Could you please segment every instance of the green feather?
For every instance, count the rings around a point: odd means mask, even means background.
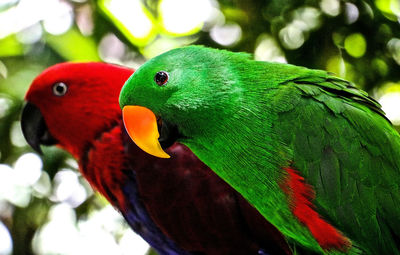
[[[316,193],[314,204],[318,213],[351,240],[353,247],[345,254],[400,254],[395,239],[400,236],[400,137],[385,117],[378,103],[353,85],[326,72],[284,64],[253,61],[248,55],[194,46],[169,51],[151,60],[138,69],[121,90],[120,105],[139,105],[147,107],[164,120],[175,124],[185,138],[179,141],[188,146],[201,160],[239,192],[270,222],[285,235],[294,246],[299,245],[322,254],[343,254],[338,250],[323,250],[307,227],[300,222],[292,213],[288,198],[281,186],[287,176],[284,168],[290,166],[295,168]],[[169,83],[161,87],[154,83],[154,75],[161,70],[169,73]]]

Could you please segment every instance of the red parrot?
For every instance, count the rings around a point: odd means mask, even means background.
[[[144,152],[133,144],[125,131],[118,102],[119,92],[124,83],[134,71],[124,67],[102,63],[62,63],[48,68],[33,81],[26,95],[27,103],[23,111],[21,122],[23,132],[27,141],[35,151],[41,152],[40,145],[56,145],[68,151],[78,161],[81,172],[95,190],[102,194],[124,217],[131,227],[136,232],[161,254],[293,254],[284,237],[239,194],[215,174],[184,146],[177,143],[167,150],[172,159],[156,158]]]

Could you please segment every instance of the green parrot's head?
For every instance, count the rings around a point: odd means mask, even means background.
[[[122,89],[120,96],[120,105],[123,110],[124,123],[128,132],[137,145],[150,154],[161,157],[170,157],[161,149],[171,145],[178,139],[191,139],[195,137],[210,135],[224,116],[231,116],[240,97],[239,77],[236,63],[249,60],[249,55],[241,53],[235,53],[198,46],[190,46],[169,51],[150,60],[140,67],[127,81]]]

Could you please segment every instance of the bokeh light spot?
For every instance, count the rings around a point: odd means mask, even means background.
[[[399,17],[400,19],[400,1],[398,0],[375,0],[375,4],[383,13],[385,17],[393,21],[396,21]]]
[[[340,76],[340,77],[344,77],[346,72],[345,63],[342,57],[334,56],[330,58],[329,58],[328,62],[327,60],[326,70]]]
[[[65,33],[71,26],[73,22],[73,14],[71,6],[66,2],[53,2],[55,3],[51,6],[46,7],[52,10],[52,14],[47,16],[43,21],[43,25],[45,30],[49,33],[55,35],[59,35]]]
[[[20,123],[19,121],[15,121],[12,125],[11,127],[10,136],[12,144],[17,147],[22,147],[27,146],[27,144],[25,139],[23,136]]]
[[[294,16],[293,25],[302,30],[303,31],[309,31],[313,30],[317,28],[321,25],[320,17],[321,13],[318,9],[311,7],[301,7],[294,12]]]
[[[139,0],[128,0],[130,1],[122,0],[103,0],[100,4],[104,6],[114,17],[119,23],[123,25],[134,38],[139,39],[148,38],[153,28],[153,23],[148,13],[144,9],[144,8]]]
[[[346,22],[347,24],[351,24],[357,21],[359,17],[359,11],[356,5],[352,3],[348,2],[346,2],[345,5],[345,14]]]
[[[261,61],[265,61],[278,62],[285,63],[287,62],[282,51],[279,47],[277,43],[272,36],[264,34],[259,37],[255,51],[255,59]]]
[[[292,50],[300,48],[304,43],[310,31],[314,30],[319,27],[321,23],[320,19],[321,13],[318,9],[311,7],[302,7],[293,11],[293,20],[289,23],[283,28],[279,32],[279,36],[280,40],[285,48]]]
[[[5,255],[11,254],[12,250],[12,244],[13,244],[11,236],[6,226],[0,221],[0,254]]]
[[[42,162],[40,158],[36,154],[32,153],[26,153],[19,157],[15,163],[14,168],[4,164],[0,164],[0,199],[4,199],[12,204],[20,207],[24,207],[28,206],[31,200],[31,195],[32,191],[31,186],[38,181],[42,171]]]
[[[49,221],[36,232],[32,242],[32,248],[36,254],[83,254],[80,252],[81,246],[80,248],[79,232],[75,226],[76,216],[74,210],[66,204],[58,204],[51,207],[49,214]]]
[[[398,38],[394,38],[390,39],[387,45],[387,47],[393,58],[397,63],[398,64],[400,65],[400,39]]]
[[[362,57],[365,53],[366,52],[367,44],[365,39],[363,35],[359,33],[355,33],[348,36],[347,36],[344,42],[344,46],[348,54],[353,57],[358,58]]]
[[[17,33],[17,38],[19,42],[26,44],[32,44],[37,42],[41,39],[43,32],[42,26],[38,23],[35,24]]]
[[[51,191],[51,187],[52,187],[50,178],[47,172],[42,172],[42,173],[39,179],[33,186],[34,193],[33,194],[37,197],[42,198],[47,197],[50,195]]]
[[[125,255],[131,255],[133,250],[139,254],[146,254],[146,252],[150,247],[147,242],[146,242],[138,235],[131,230],[130,229],[126,231],[125,232],[119,242],[119,244],[122,250],[122,254]]]
[[[111,63],[122,64],[122,59],[125,54],[125,48],[126,50],[125,44],[122,43],[115,35],[110,33],[111,34],[106,34],[101,40],[99,46],[99,54],[102,60],[106,62]]]
[[[298,27],[291,25],[284,27],[279,33],[279,36],[282,43],[284,47],[291,50],[296,49],[302,46],[305,40],[303,32]]]
[[[212,13],[213,7],[209,0],[162,0],[160,3],[159,9],[161,13],[162,22],[164,27],[166,31],[173,34],[182,35],[195,33],[201,29],[205,21],[207,21]]]
[[[194,35],[189,37],[190,36],[176,38],[172,38],[169,36],[163,36],[161,35],[154,40],[154,42],[146,46],[142,51],[143,56],[148,59],[154,57],[167,51],[175,48],[190,44],[194,42],[195,42],[198,37]]]
[[[99,210],[91,212],[88,218],[79,220],[78,227],[83,245],[81,246],[82,254],[127,254],[125,253],[132,254],[133,250],[135,254],[144,254],[149,246],[145,243],[141,237],[135,236],[130,240],[135,246],[130,251],[124,252],[124,247],[118,244],[115,237],[123,237],[126,233],[131,231],[124,222],[122,217],[110,204]]]
[[[13,170],[9,165],[4,164],[0,164],[0,200],[3,199],[7,199],[9,192],[12,186]]]
[[[372,62],[373,69],[377,71],[381,76],[386,76],[388,72],[388,66],[386,62],[379,58],[375,58]]]
[[[5,64],[0,60],[0,74],[3,78],[7,78],[8,70]]]
[[[9,109],[11,106],[12,101],[9,99],[4,97],[0,97],[0,118],[4,117],[7,113]]]
[[[88,1],[86,0],[71,0],[71,1],[79,3],[84,3]]]
[[[80,224],[79,223],[80,238],[80,242],[85,244],[80,246],[80,254],[120,254],[120,247],[118,246],[116,241],[112,234],[104,229],[101,225],[95,224],[91,224],[89,220]]]
[[[75,20],[78,27],[81,33],[86,36],[92,35],[94,27],[92,10],[90,6],[91,5],[83,5],[82,7],[77,10],[77,12]]]
[[[55,186],[54,193],[56,201],[64,202],[69,204],[73,208],[77,207],[87,199],[87,194],[85,189],[80,183],[76,172],[69,169],[63,169],[57,173],[54,178]]]
[[[17,3],[19,1],[17,0],[0,0],[0,8],[8,8],[6,7],[11,6]]]
[[[378,101],[382,106],[383,111],[385,112],[388,119],[395,125],[400,125],[400,110],[399,112],[400,106],[400,90],[396,91],[389,92],[380,97]],[[397,85],[398,89],[400,86]]]
[[[221,45],[228,46],[230,46],[236,43],[240,40],[242,33],[241,27],[238,24],[234,23],[230,23],[219,26],[219,25],[214,26],[211,30],[210,33],[211,38],[216,42]]]
[[[19,157],[15,164],[14,168],[16,180],[18,180],[18,184],[24,186],[29,186],[33,185],[36,181],[38,181],[41,175],[42,169],[42,162],[41,158],[37,155],[33,153],[26,153]]]
[[[328,15],[333,16],[337,16],[340,12],[340,4],[339,0],[322,0],[320,3],[320,7],[322,11]]]

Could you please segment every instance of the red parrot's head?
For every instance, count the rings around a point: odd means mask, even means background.
[[[32,83],[26,95],[27,103],[23,111],[21,119],[22,130],[27,141],[36,151],[41,152],[40,145],[51,145],[56,144],[70,152],[75,157],[81,156],[87,145],[95,139],[98,134],[108,126],[114,125],[122,117],[118,102],[119,92],[124,83],[135,70],[109,64],[91,62],[93,63],[64,63],[55,65],[42,72]]]

